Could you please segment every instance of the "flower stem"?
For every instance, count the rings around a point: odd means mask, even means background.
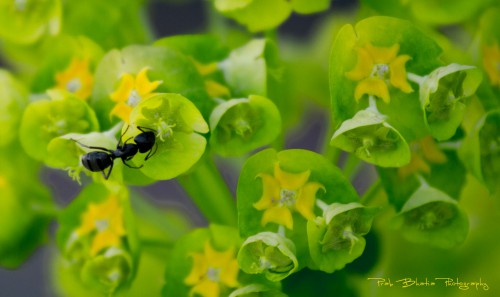
[[[237,213],[235,201],[220,173],[209,155],[205,155],[198,163],[192,172],[186,175],[179,177],[178,180],[184,189],[191,197],[205,216],[211,223],[215,223],[233,226],[237,226]]]
[[[413,73],[407,73],[407,76],[408,80],[412,81],[420,85],[422,84],[425,78],[426,77],[423,77]]]
[[[364,205],[366,205],[371,202],[370,201],[376,197],[382,188],[382,186],[380,178],[378,178],[366,191],[361,198],[360,202]]]
[[[361,161],[355,154],[352,153],[347,155],[347,158],[344,164],[343,169],[344,175],[351,181],[353,181],[357,175],[363,163]]]

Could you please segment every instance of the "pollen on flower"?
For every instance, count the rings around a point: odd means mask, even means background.
[[[320,189],[324,189],[322,184],[315,182],[308,182],[310,175],[310,170],[299,173],[290,173],[282,170],[277,161],[274,165],[274,176],[264,173],[257,175],[261,178],[263,185],[263,192],[261,198],[253,205],[257,210],[264,211],[261,222],[264,226],[268,223],[275,223],[286,227],[293,230],[293,221],[292,212],[296,211],[309,220],[314,219],[314,209],[316,192]]]
[[[371,43],[367,43],[364,47],[360,47],[356,49],[357,53],[357,60],[356,64],[352,70],[345,74],[350,79],[358,82],[355,91],[355,98],[357,102],[365,95],[370,95],[375,96],[381,99],[386,103],[390,103],[390,97],[388,84],[406,93],[414,91],[406,79],[406,74],[405,63],[412,58],[407,55],[397,55],[399,50],[399,44],[395,44],[389,47],[379,47],[371,45]]]
[[[205,241],[204,250],[202,253],[192,253],[193,265],[189,275],[184,279],[184,283],[191,287],[189,294],[190,296],[197,295],[205,297],[219,297],[222,288],[233,288],[239,285],[237,280],[239,269],[238,263],[235,257],[235,253],[233,247],[223,252],[216,251],[212,246],[209,241]]]
[[[138,105],[141,100],[145,100],[155,94],[153,92],[163,81],[150,81],[147,75],[148,67],[143,67],[136,76],[129,73],[123,74],[119,85],[115,91],[110,96],[112,101],[116,102],[115,107],[110,111],[110,116],[116,116],[129,124],[129,118],[133,108]]]
[[[55,88],[65,90],[76,95],[78,97],[82,99],[87,99],[90,95],[92,91],[93,83],[93,77],[90,68],[88,59],[73,58],[67,68],[60,72],[56,73],[55,78],[56,84]]]

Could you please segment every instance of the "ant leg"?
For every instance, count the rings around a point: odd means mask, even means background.
[[[124,135],[125,135],[128,130],[130,126],[128,124],[127,127],[125,131],[120,135],[119,141],[117,145],[117,147],[120,147],[122,144],[121,140]]]
[[[112,151],[108,149],[102,147],[90,146],[84,144],[74,139],[70,139],[77,143],[81,146],[86,148],[93,149],[101,150],[109,153],[112,153]]]
[[[127,163],[125,162],[127,161],[123,161],[123,164],[130,168],[137,169],[139,169],[143,167],[143,165],[136,167],[137,166],[132,166]]]
[[[149,132],[157,132],[157,131],[151,128],[139,126],[137,126],[137,129],[144,133]],[[145,131],[146,130],[148,131]]]
[[[158,143],[155,143],[154,152],[152,151],[154,150],[150,150],[144,160],[147,160],[154,155],[157,151],[158,147]]]
[[[107,174],[104,173],[104,169],[102,172],[103,175],[105,180],[107,180],[109,177],[112,171],[113,165],[115,163],[111,163],[110,168],[111,169],[109,169]]]

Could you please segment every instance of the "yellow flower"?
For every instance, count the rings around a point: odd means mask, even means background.
[[[263,226],[270,222],[285,226],[289,229],[293,229],[293,225],[292,210],[295,210],[308,220],[311,220],[315,218],[314,212],[315,196],[318,189],[324,189],[322,184],[315,182],[307,182],[310,175],[310,170],[300,173],[295,174],[282,171],[277,161],[274,166],[274,176],[263,173],[258,175],[262,180],[263,184],[263,194],[259,201],[252,205],[258,210],[265,210],[261,222]]]
[[[95,232],[91,245],[91,255],[94,256],[103,249],[108,247],[120,245],[121,237],[126,234],[123,224],[123,210],[119,204],[118,197],[111,195],[104,202],[96,204],[91,203],[81,217],[82,221],[80,227],[75,231],[80,237]]]
[[[204,85],[206,90],[210,97],[215,98],[225,96],[230,96],[230,92],[228,88],[214,80],[205,77],[213,73],[217,70],[217,63],[202,64],[192,58],[192,60],[198,71],[205,79]]]
[[[442,164],[447,162],[447,157],[439,148],[432,137],[428,137],[424,138],[417,142],[412,146],[413,150],[411,160],[409,164],[403,167],[399,168],[398,174],[401,178],[405,178],[417,172],[421,172],[429,174],[431,170],[429,163],[434,164]]]
[[[90,96],[92,90],[93,82],[93,77],[90,71],[88,59],[82,59],[74,58],[66,69],[60,72],[56,73],[55,78],[56,84],[55,88],[65,90],[70,92],[74,94],[78,97],[85,100]]]
[[[235,258],[235,252],[233,247],[223,252],[219,252],[213,249],[208,240],[205,244],[203,253],[192,253],[191,256],[193,259],[193,266],[191,272],[184,280],[185,284],[192,287],[189,293],[189,296],[199,295],[205,297],[216,297],[220,296],[221,286],[233,288],[239,285],[237,280],[239,268],[237,260]]]
[[[356,101],[360,100],[362,96],[366,94],[376,96],[382,99],[386,103],[390,103],[390,97],[388,87],[388,83],[406,93],[414,91],[407,80],[406,74],[405,63],[412,58],[407,55],[401,55],[397,56],[400,47],[399,44],[395,44],[390,47],[377,47],[368,43],[363,47],[357,48],[357,62],[354,68],[345,75],[352,80],[359,81],[355,90],[355,97]]]
[[[131,74],[127,73],[122,76],[121,82],[117,89],[110,96],[112,100],[117,103],[109,115],[115,115],[129,124],[129,117],[132,110],[141,100],[144,100],[151,96],[153,91],[163,82],[161,81],[157,81],[151,82],[148,78],[146,74],[149,68],[145,67],[135,77]]]
[[[492,85],[500,86],[500,48],[496,42],[490,46],[483,46],[483,64],[484,68],[487,73],[489,78]]]

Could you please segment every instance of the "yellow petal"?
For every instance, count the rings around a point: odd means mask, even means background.
[[[399,50],[399,44],[395,44],[389,47],[381,47],[373,46],[372,44],[368,43],[366,45],[366,49],[372,58],[374,63],[377,64],[387,64],[391,62],[396,57]]]
[[[425,158],[432,163],[441,164],[446,162],[447,158],[445,154],[440,150],[435,142],[432,137],[427,137],[421,140],[421,146],[422,152]]]
[[[357,61],[355,67],[350,71],[346,73],[346,75],[349,79],[357,81],[367,77],[370,76],[372,70],[374,65],[374,63],[371,57],[367,51],[363,48],[358,48],[357,51]]]
[[[409,164],[405,166],[398,169],[398,174],[401,178],[405,178],[417,172],[431,173],[430,172],[430,167],[425,161],[422,157],[417,154],[412,154],[412,156]]]
[[[110,113],[110,117],[112,116],[116,116],[127,123],[129,123],[129,118],[133,108],[124,103],[117,103]]]
[[[264,226],[268,223],[272,222],[277,224],[286,226],[288,229],[292,230],[293,228],[293,220],[291,212],[287,207],[274,207],[267,209],[264,213],[261,222],[261,224]]]
[[[211,80],[207,80],[203,83],[205,84],[205,88],[210,97],[217,97],[230,96],[230,92],[228,88],[223,85],[218,83],[218,82]]]
[[[300,194],[296,201],[295,206],[296,210],[305,218],[312,221],[315,217],[314,212],[314,208],[316,193],[319,189],[326,190],[321,183],[315,182],[309,182],[300,190]]]
[[[121,79],[120,84],[116,90],[116,91],[111,94],[110,97],[114,102],[127,102],[129,96],[131,91],[134,89],[134,78],[130,73],[129,75],[128,73],[123,75]]]
[[[262,180],[263,186],[263,193],[259,201],[253,204],[254,208],[258,210],[263,210],[268,208],[276,204],[279,199],[280,186],[279,186],[278,182],[274,177],[263,173],[258,175]]]
[[[148,78],[146,74],[149,68],[145,67],[138,74],[136,78],[136,83],[135,87],[137,91],[141,97],[147,95],[153,91],[162,83],[161,81],[157,81],[151,82]]]
[[[193,62],[199,73],[203,76],[209,75],[210,74],[216,71],[218,67],[216,62],[211,63],[207,64],[203,64],[199,62],[194,59],[192,59]]]
[[[239,269],[238,261],[236,259],[232,259],[221,271],[220,276],[220,281],[224,284],[229,287],[235,287],[239,286],[239,284],[237,280]]]
[[[281,189],[293,190],[297,190],[306,184],[306,183],[309,178],[310,174],[310,169],[304,172],[298,173],[290,173],[283,171],[280,167],[278,161],[274,165],[274,175],[279,184]]]
[[[195,294],[205,297],[219,297],[220,293],[220,288],[218,283],[211,281],[208,279],[204,279],[191,289],[189,293],[189,296],[195,296]]]
[[[94,256],[102,250],[102,249],[114,246],[118,246],[120,243],[120,237],[113,233],[106,230],[102,232],[98,232],[95,236],[92,242],[91,249],[91,255]]]
[[[193,260],[193,266],[191,270],[189,275],[184,279],[184,283],[187,285],[194,285],[198,283],[206,273],[208,268],[207,266],[206,259],[204,255],[200,253],[193,253],[189,256],[191,256]]]
[[[391,62],[389,66],[390,70],[390,83],[395,87],[406,93],[412,92],[413,90],[411,86],[407,80],[407,76],[405,66],[406,62],[412,58],[407,55],[402,55],[397,57],[394,61]]]
[[[386,83],[380,79],[372,77],[369,77],[358,83],[355,90],[355,98],[358,102],[362,97],[362,96],[366,94],[376,96],[384,101],[384,102],[389,103],[390,101],[390,97],[389,92]]]

